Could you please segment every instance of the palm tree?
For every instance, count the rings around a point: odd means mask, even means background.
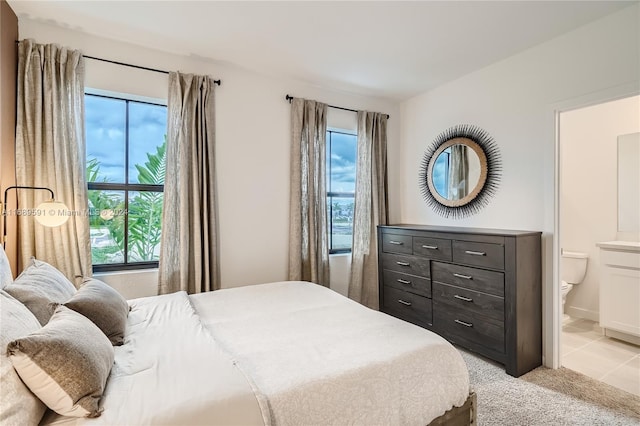
[[[139,191],[129,202],[129,234],[128,243],[129,255],[133,261],[146,261],[157,260],[158,257],[155,252],[160,242],[161,236],[161,226],[163,199],[163,193],[155,191]],[[144,165],[136,164],[135,166],[138,172],[138,180],[139,184],[163,185],[166,171],[166,136],[163,144],[157,148],[155,153],[147,153],[147,160]]]

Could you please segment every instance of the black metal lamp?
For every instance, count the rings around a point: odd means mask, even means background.
[[[6,225],[7,207],[7,196],[9,191],[13,189],[42,190],[48,191],[51,195],[51,199],[40,204],[33,210],[29,213],[41,224],[48,227],[56,227],[62,225],[69,219],[68,208],[64,203],[55,200],[54,192],[50,189],[45,187],[25,186],[10,186],[5,189],[4,194],[2,214],[5,219],[3,222],[3,236],[2,238],[3,246],[6,246],[6,241],[7,229]]]

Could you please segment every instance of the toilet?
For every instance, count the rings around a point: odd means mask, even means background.
[[[580,284],[583,280],[586,274],[588,257],[588,254],[579,252],[575,252],[563,250],[562,252],[561,279],[561,290],[563,313],[567,295],[574,285]],[[567,317],[565,314],[565,320]]]

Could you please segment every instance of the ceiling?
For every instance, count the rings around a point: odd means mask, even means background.
[[[47,1],[7,0],[20,19],[33,19],[97,35],[170,52],[201,57],[270,75],[292,78],[323,87],[399,101],[428,90],[638,2],[622,1],[354,1],[225,1]],[[101,52],[84,52],[98,57]]]

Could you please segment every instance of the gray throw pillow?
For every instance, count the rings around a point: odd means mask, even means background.
[[[5,292],[0,289],[0,425],[38,425],[47,407],[27,387],[20,378],[7,355],[7,346],[13,340],[24,337],[40,329],[41,325],[35,317],[25,306]]]
[[[8,355],[20,377],[33,393],[51,409],[63,416],[82,417],[98,417],[102,410],[99,404],[114,361],[114,349],[109,341],[93,322],[81,315],[63,306],[58,306],[47,325],[25,337],[20,338],[8,344]]]
[[[72,298],[63,305],[83,315],[95,323],[100,329],[109,339],[113,345],[122,345],[124,341],[124,337],[129,310],[129,306],[125,299],[114,289],[107,284],[96,279],[88,279],[84,283]]]
[[[36,317],[42,326],[46,325],[53,312],[52,303],[62,304],[69,300],[75,293],[76,289],[72,283],[56,268],[45,262],[32,258],[31,263],[16,279],[13,283],[6,286],[4,290],[25,305]]]

